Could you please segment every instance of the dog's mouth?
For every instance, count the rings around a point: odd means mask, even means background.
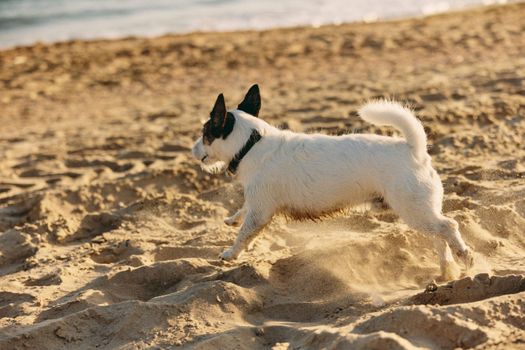
[[[218,161],[211,164],[201,163],[201,168],[206,172],[212,174],[218,174],[224,172],[226,169],[226,163],[222,161]],[[204,160],[207,157],[203,157]]]
[[[201,162],[204,162],[208,157],[208,155],[204,155],[201,159]]]

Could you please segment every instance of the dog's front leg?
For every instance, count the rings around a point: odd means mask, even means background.
[[[244,219],[246,211],[245,207],[244,206],[231,216],[227,217],[224,221],[225,224],[231,226],[238,226],[239,223]]]
[[[272,214],[257,213],[256,211],[247,210],[245,219],[240,229],[236,239],[233,245],[221,254],[220,253],[220,258],[224,260],[232,260],[237,258],[238,256],[249,244],[271,219]]]

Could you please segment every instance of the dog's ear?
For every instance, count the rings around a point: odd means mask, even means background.
[[[248,91],[242,102],[238,105],[238,109],[257,117],[259,113],[261,106],[261,99],[259,87],[256,83]]]
[[[213,137],[217,138],[222,137],[224,140],[230,134],[233,128],[235,121],[234,115],[226,111],[226,107],[224,97],[222,93],[217,97],[217,99],[210,115],[211,125],[211,132]]]
[[[221,137],[222,133],[223,126],[227,112],[224,97],[222,93],[218,95],[213,108],[210,114],[211,127],[211,131],[212,135],[216,138]]]

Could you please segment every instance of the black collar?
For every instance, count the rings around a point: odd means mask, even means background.
[[[233,175],[236,171],[241,161],[251,149],[262,137],[257,130],[254,129],[251,134],[249,138],[242,148],[233,158],[230,162],[228,168],[229,173]]]

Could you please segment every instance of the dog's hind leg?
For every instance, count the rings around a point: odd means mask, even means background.
[[[436,236],[435,238],[444,239],[448,244],[455,255],[459,258],[466,268],[472,267],[473,263],[472,253],[462,238],[456,221],[446,217],[441,213],[440,201],[432,200],[432,192],[426,192],[422,190],[417,191],[413,190],[409,192],[408,190],[404,193],[411,193],[410,197],[399,194],[396,196],[389,196],[387,201],[394,211],[400,216],[403,221],[416,230]]]
[[[473,256],[471,251],[463,240],[459,231],[459,225],[455,220],[445,217],[441,215],[441,216],[435,224],[436,229],[434,232],[436,233],[446,240],[455,254],[467,268],[472,267],[474,262]]]
[[[441,279],[445,281],[456,279],[460,277],[460,271],[459,267],[454,260],[449,246],[447,242],[440,238],[435,236],[433,239],[434,246],[438,253],[440,261]]]
[[[410,226],[422,232],[428,233],[446,241],[454,253],[460,260],[467,269],[473,266],[473,257],[472,253],[462,238],[459,231],[457,222],[440,214],[436,214],[432,212],[426,212],[418,208],[410,217],[402,214],[399,214],[402,219]]]
[[[243,219],[244,219],[246,211],[245,206],[243,205],[244,206],[231,216],[225,218],[224,223],[229,226],[238,226]]]
[[[266,226],[273,216],[273,213],[258,212],[248,209],[247,208],[245,218],[233,245],[222,253],[221,253],[219,257],[224,260],[229,260],[236,259],[241,252],[248,246],[250,242],[254,240],[257,234]]]

